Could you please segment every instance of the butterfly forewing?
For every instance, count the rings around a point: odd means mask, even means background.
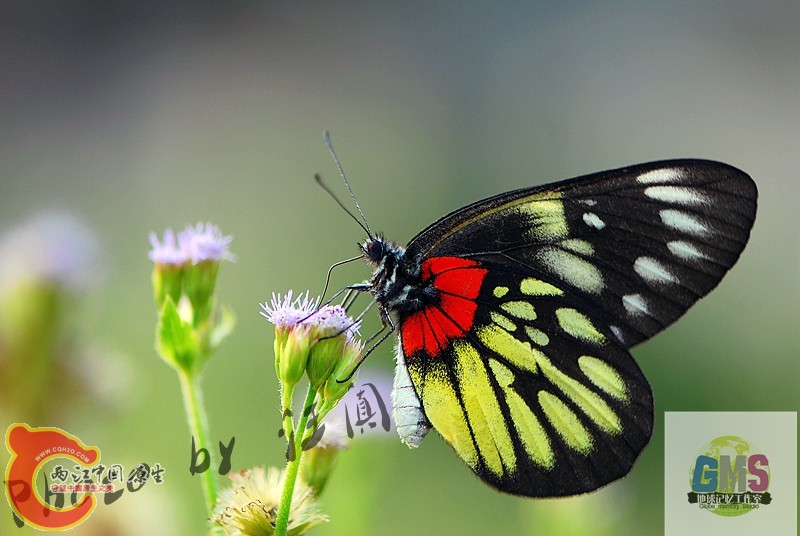
[[[650,163],[599,173],[544,186],[514,191],[470,205],[439,220],[409,242],[407,257],[423,258],[453,253],[500,266],[512,273],[519,268],[537,272],[543,280],[564,288],[587,309],[603,319],[626,348],[642,342],[675,321],[698,299],[712,290],[738,258],[747,241],[755,217],[757,192],[755,185],[748,175],[726,164],[699,160],[681,160]]]

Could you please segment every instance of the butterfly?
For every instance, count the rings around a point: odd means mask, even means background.
[[[592,491],[626,475],[651,437],[654,424],[654,398],[648,382],[628,350],[674,323],[689,307],[712,290],[739,257],[748,239],[756,214],[757,188],[748,174],[721,162],[685,159],[646,163],[503,193],[457,209],[422,230],[404,246],[373,234],[363,219],[368,237],[361,246],[362,255],[374,270],[369,280],[350,289],[371,293],[385,322],[397,335],[395,384],[392,397],[396,427],[403,442],[415,448],[433,427],[477,476],[501,492],[528,497],[568,496]]]

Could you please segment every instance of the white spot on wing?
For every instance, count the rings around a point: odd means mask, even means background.
[[[619,342],[624,344],[624,342],[621,330],[618,326],[612,325],[610,325],[609,328]]]
[[[661,169],[655,169],[638,176],[637,179],[640,183],[646,184],[655,183],[663,183],[678,182],[682,180],[682,175],[680,170],[669,168],[663,168]]]
[[[595,214],[590,212],[585,212],[582,217],[584,222],[589,226],[599,230],[603,229],[605,227],[605,223],[600,217]]]
[[[567,239],[559,242],[559,245],[563,248],[578,254],[589,256],[594,255],[594,248],[590,242],[580,239]]]
[[[674,241],[667,242],[667,246],[670,252],[677,257],[687,261],[700,260],[705,260],[709,258],[693,244],[687,241],[676,240]]]
[[[671,209],[665,209],[658,212],[664,225],[671,228],[688,234],[697,235],[707,235],[710,231],[706,224],[693,215],[682,211]]]
[[[642,256],[637,258],[634,263],[634,271],[647,282],[655,284],[672,283],[678,283],[678,278],[674,275],[662,264],[657,260],[651,257]]]
[[[650,316],[650,312],[646,302],[642,296],[638,294],[630,294],[622,296],[622,302],[627,314],[635,316],[646,315]]]
[[[679,186],[653,186],[645,188],[644,192],[645,196],[658,201],[669,203],[673,203],[686,206],[693,206],[710,203],[708,197],[695,189]]]

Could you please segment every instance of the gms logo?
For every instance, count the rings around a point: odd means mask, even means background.
[[[727,517],[743,515],[763,505],[770,505],[772,498],[767,491],[770,480],[769,459],[753,444],[738,436],[720,436],[705,444],[696,458],[690,472],[690,480],[691,492],[687,494],[689,502],[718,515]]]

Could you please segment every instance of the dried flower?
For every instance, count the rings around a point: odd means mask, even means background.
[[[273,467],[266,470],[261,466],[251,469],[229,474],[232,486],[221,492],[211,522],[220,527],[229,535],[268,536],[274,534],[276,520],[285,478],[285,472]],[[301,535],[312,527],[328,521],[328,517],[320,512],[313,491],[305,484],[298,480],[293,491],[291,509],[289,515],[288,535]]]

